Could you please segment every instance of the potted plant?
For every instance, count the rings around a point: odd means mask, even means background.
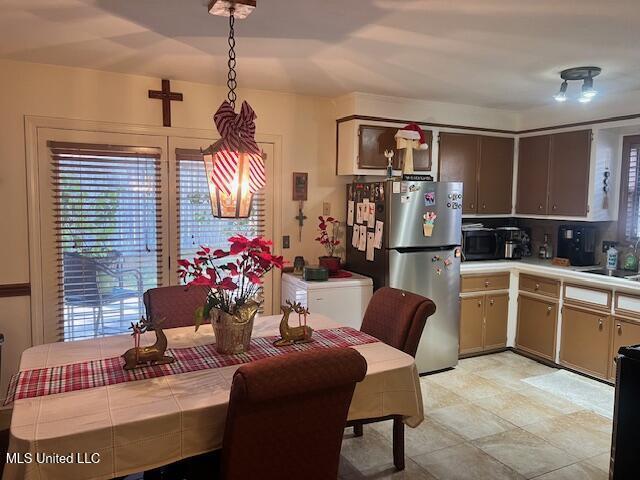
[[[314,240],[318,241],[325,249],[328,255],[319,257],[319,265],[328,269],[330,274],[334,274],[338,272],[340,268],[340,257],[334,255],[340,242],[338,238],[339,234],[339,221],[330,216],[328,217],[318,216],[319,222],[318,228],[320,231],[320,235]]]
[[[260,298],[262,277],[273,268],[283,268],[283,257],[271,255],[271,242],[259,236],[251,239],[241,235],[229,237],[230,246],[229,250],[217,249],[213,251],[208,247],[202,245],[193,261],[183,259],[178,262],[180,266],[178,271],[179,277],[189,285],[203,285],[210,288],[205,305],[196,311],[195,320],[196,331],[206,317],[210,319],[215,332],[217,352],[227,354],[242,353],[248,349],[255,316],[262,302]]]

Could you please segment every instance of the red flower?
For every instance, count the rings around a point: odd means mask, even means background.
[[[178,263],[181,267],[187,268],[191,266],[191,262],[188,260],[184,259],[180,259],[179,258]]]
[[[216,249],[213,253],[213,257],[216,258],[221,258],[229,255],[229,252],[226,252],[220,249]]]
[[[259,285],[263,283],[262,282],[260,276],[253,272],[249,272],[244,275],[249,279],[249,280],[251,283]]]
[[[235,290],[239,287],[238,286],[230,277],[225,277],[221,282],[215,285],[214,284],[214,288],[225,290]]]

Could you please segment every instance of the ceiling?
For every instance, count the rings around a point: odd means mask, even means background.
[[[605,96],[640,89],[640,31],[638,27],[638,0],[320,0],[257,0],[259,6],[248,19],[236,21],[239,85],[243,87],[330,96],[356,91],[518,110],[549,104],[560,83],[558,72],[566,67],[591,64],[603,67],[603,74],[595,80],[601,94],[595,102],[607,101]],[[1,0],[0,5],[0,58],[73,66],[215,84],[226,83],[227,19],[209,16],[202,0]],[[577,92],[577,85],[570,88],[570,94]]]

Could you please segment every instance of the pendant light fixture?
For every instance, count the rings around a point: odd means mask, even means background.
[[[552,97],[558,102],[565,102],[567,99],[567,90],[569,81],[581,81],[583,82],[580,95],[577,100],[581,103],[588,103],[597,95],[597,91],[594,87],[594,83],[593,78],[597,76],[601,73],[601,68],[592,66],[586,66],[584,67],[575,67],[561,71],[560,76],[563,81],[559,91]]]
[[[246,218],[250,216],[253,195],[266,185],[266,174],[263,154],[255,140],[255,124],[256,114],[247,102],[243,102],[239,113],[235,114],[236,85],[235,18],[246,18],[256,6],[255,0],[242,0],[235,2],[219,0],[212,0],[209,5],[209,12],[214,15],[229,17],[228,56],[228,70],[227,85],[229,89],[227,99],[220,106],[214,116],[214,122],[221,137],[218,141],[202,151],[208,183],[213,216],[220,218]]]

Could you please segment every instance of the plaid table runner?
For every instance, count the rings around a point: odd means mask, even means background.
[[[22,371],[14,375],[10,381],[5,406],[20,399],[56,394],[164,376],[247,363],[266,358],[294,352],[333,347],[347,347],[377,342],[379,340],[355,329],[347,327],[314,331],[313,342],[275,348],[272,344],[278,337],[259,337],[251,339],[250,350],[241,354],[226,355],[216,352],[214,344],[174,349],[167,349],[166,354],[175,358],[174,362],[169,364],[145,367],[127,371],[123,369],[124,361],[121,356],[51,367]]]

